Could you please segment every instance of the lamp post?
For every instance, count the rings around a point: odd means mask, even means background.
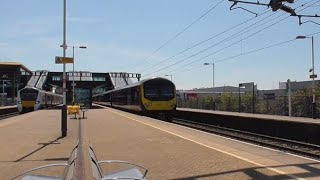
[[[305,36],[297,36],[296,39],[304,39],[309,38],[311,39],[312,47],[312,69],[309,70],[309,72],[312,72],[312,75],[310,75],[310,78],[312,78],[312,93],[313,97],[312,104],[312,118],[315,119],[316,119],[316,106],[315,89],[315,80],[316,76],[314,66],[314,38],[312,35],[311,37]]]
[[[172,75],[167,75],[169,74],[165,75],[166,76],[170,76],[171,82],[172,80]]]
[[[61,125],[62,137],[66,137],[67,135],[67,114],[66,97],[66,64],[67,63],[63,62],[63,104],[61,118]],[[65,59],[66,55],[66,51],[67,47],[66,40],[66,14],[67,4],[66,0],[63,0],[63,45],[62,43],[63,51],[63,56]]]
[[[84,46],[66,46],[68,47],[72,47],[73,51],[73,57],[72,55],[73,59],[73,65],[72,78],[73,76],[72,83],[72,87],[73,91],[72,96],[72,102],[74,105],[74,97],[75,93],[74,95],[75,88],[74,79],[74,69],[75,55],[75,48],[87,49],[86,48],[88,47]]]
[[[214,83],[214,63],[206,63],[202,64],[206,66],[207,65],[212,65],[212,74],[213,72],[212,77],[212,90],[213,104],[213,110],[215,110],[215,106],[214,93],[214,86],[215,88]]]

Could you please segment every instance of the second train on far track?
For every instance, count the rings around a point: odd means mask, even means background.
[[[174,83],[164,78],[152,78],[133,83],[133,84],[118,88],[99,94],[93,96],[93,102],[98,104],[110,106],[126,110],[139,113],[145,115],[149,115],[158,117],[163,119],[170,120],[173,112],[176,108],[176,89]]]

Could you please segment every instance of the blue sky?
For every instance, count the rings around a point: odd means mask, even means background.
[[[273,14],[272,10],[253,19],[254,15],[240,9],[229,11],[231,3],[226,0],[222,1],[217,7],[168,44],[152,55],[154,51],[188,26],[221,0],[163,0],[159,1],[141,0],[68,0],[67,45],[83,45],[89,47],[85,49],[76,49],[76,60],[75,69],[97,72],[126,72],[141,73],[143,78],[171,74],[178,89],[188,89],[212,86],[212,66],[203,66],[204,62],[216,62],[237,55],[293,39],[299,35],[307,35],[320,32],[320,26],[312,23],[306,23],[299,27],[298,17],[289,17],[278,23],[276,22],[290,15],[280,11]],[[62,65],[54,65],[54,56],[62,56],[62,49],[58,46],[62,44],[63,0],[0,0],[0,23],[0,61],[19,61],[32,70],[46,69],[52,71],[62,71]],[[308,80],[309,72],[311,65],[311,39],[297,40],[271,48],[244,55],[215,64],[215,86],[231,85],[235,86],[243,82],[255,82],[259,89],[267,89],[278,88],[278,81],[295,80]],[[320,0],[298,0],[291,6],[300,10],[302,4],[310,2],[303,7],[309,7],[299,13],[304,14],[320,14]],[[315,73],[320,73],[320,34],[316,34],[315,39]],[[185,49],[222,32],[248,19],[252,20],[181,54],[176,55]],[[247,5],[240,6],[260,14],[267,11],[266,7]],[[244,33],[235,35],[230,40],[219,44],[197,55],[193,55],[241,31]],[[242,30],[255,22],[257,26],[254,30]],[[305,19],[320,23],[320,18]],[[72,56],[72,49],[67,49],[68,56]],[[71,70],[73,65],[68,65],[66,69]],[[268,28],[272,23],[277,23]]]

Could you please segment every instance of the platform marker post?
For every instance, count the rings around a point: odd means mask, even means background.
[[[66,97],[66,64],[67,63],[63,62],[63,104],[62,108],[61,125],[62,137],[66,137],[67,135],[67,114]],[[67,47],[66,40],[66,9],[67,4],[66,0],[64,0],[63,16],[63,56],[65,59],[66,55],[66,51]]]
[[[287,80],[288,86],[288,99],[289,105],[288,103],[289,108],[288,106],[289,110],[289,117],[293,116],[292,115],[291,100],[291,86],[290,79]]]

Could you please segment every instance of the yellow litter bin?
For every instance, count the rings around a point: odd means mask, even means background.
[[[80,106],[78,105],[68,105],[67,107],[68,115],[73,114],[79,114],[80,108]]]

